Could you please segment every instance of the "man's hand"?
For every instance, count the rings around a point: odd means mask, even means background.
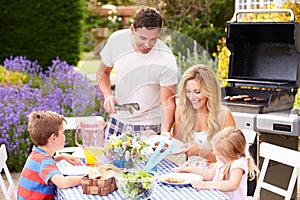
[[[109,113],[109,114],[113,114],[116,113],[115,105],[117,102],[115,97],[114,96],[110,96],[105,99],[103,107],[104,107],[105,111]]]

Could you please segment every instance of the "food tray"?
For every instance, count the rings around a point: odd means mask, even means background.
[[[89,176],[85,176],[81,179],[81,183],[83,194],[91,194],[95,195],[106,196],[116,190],[117,190],[115,178],[113,177],[111,177],[107,179],[98,178],[96,179],[91,179],[87,177]]]

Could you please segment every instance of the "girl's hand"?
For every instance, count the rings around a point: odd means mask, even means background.
[[[191,183],[192,187],[193,187],[198,190],[205,189],[205,182],[204,181],[196,180]]]
[[[84,165],[84,163],[82,163],[82,161],[78,158],[68,154],[63,154],[63,157],[65,160],[73,165],[77,166],[80,165]]]
[[[182,165],[182,166],[171,169],[171,171],[173,171],[177,173],[187,173],[192,172],[192,167],[187,167],[189,166]]]

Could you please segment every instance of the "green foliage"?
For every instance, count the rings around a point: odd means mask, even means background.
[[[201,46],[211,53],[216,52],[216,48],[219,40],[222,36],[225,36],[224,31],[227,21],[232,17],[233,13],[234,1],[226,0],[215,0],[207,1],[201,0],[196,2],[193,0],[165,0],[165,5],[162,9],[166,26],[170,29],[175,30],[187,35],[192,38],[196,40]]]
[[[40,64],[44,69],[51,64],[51,60],[59,57],[71,64],[76,65],[79,60],[83,13],[83,0],[71,0],[67,1],[55,0],[45,0],[41,1],[37,0],[26,1],[22,0],[21,1],[11,0],[8,4],[6,0],[0,0],[0,6],[2,10],[0,13],[1,35],[0,39],[1,59],[1,63],[6,58],[10,56],[25,56],[31,60],[38,60]]]
[[[297,108],[300,109],[300,91],[298,87],[298,89],[295,97],[295,101],[293,105],[293,108]]]
[[[100,17],[98,13],[90,13],[86,8],[85,11],[85,22],[82,40],[82,51],[90,51],[94,49],[95,47],[95,42],[93,38],[92,37],[91,30],[94,28],[108,28],[109,32],[109,34],[119,29],[123,28],[122,18],[117,15],[113,13],[107,17],[102,17],[101,15]]]

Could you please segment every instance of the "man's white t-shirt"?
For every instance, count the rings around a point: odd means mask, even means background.
[[[175,58],[172,52],[168,46],[159,39],[156,44],[148,54],[137,53],[133,48],[131,38],[132,37],[130,28],[114,32],[109,38],[100,54],[103,63],[108,66],[114,68],[116,75],[116,79],[115,96],[119,104],[130,103],[138,103],[140,107],[140,111],[135,111],[132,115],[128,112],[120,111],[115,114],[114,117],[121,122],[139,125],[152,125],[161,123],[161,116],[162,112],[161,107],[160,90],[160,86],[170,86],[178,83],[178,72]]]

